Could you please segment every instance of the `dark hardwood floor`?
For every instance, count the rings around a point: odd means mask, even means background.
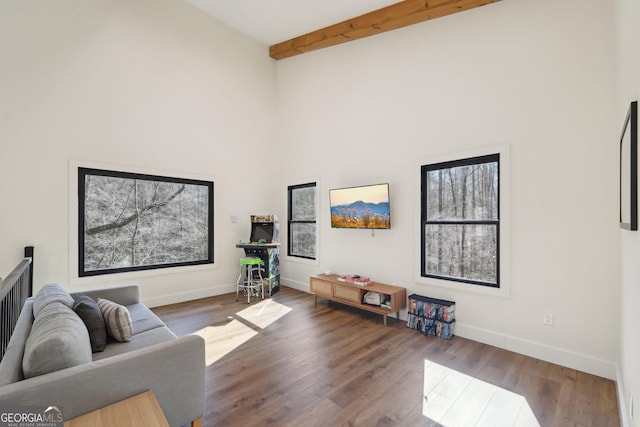
[[[152,309],[177,335],[200,334],[207,341],[206,400],[203,426],[448,426],[493,425],[588,426],[620,426],[615,385],[612,381],[458,337],[448,340],[422,335],[406,327],[405,323],[390,318],[388,327],[383,326],[381,317],[322,299],[315,309],[312,295],[284,287],[270,299],[235,302],[235,293]],[[433,418],[443,407],[448,412],[441,418]]]

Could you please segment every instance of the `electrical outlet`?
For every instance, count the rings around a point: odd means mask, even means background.
[[[550,326],[554,324],[554,319],[553,314],[545,314],[543,317],[543,324],[548,325]]]

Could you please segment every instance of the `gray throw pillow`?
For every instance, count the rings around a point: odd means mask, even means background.
[[[33,310],[34,318],[38,317],[40,312],[46,305],[54,302],[58,302],[62,303],[69,308],[72,309],[74,301],[70,294],[58,284],[53,283],[51,284],[46,284],[39,290],[34,299]]]
[[[73,309],[85,324],[89,334],[92,352],[102,352],[106,346],[107,339],[107,335],[105,323],[102,313],[96,302],[89,296],[83,294],[79,294],[74,297],[74,304]]]
[[[128,309],[124,306],[106,299],[98,298],[97,303],[103,315],[108,333],[112,337],[117,341],[122,342],[127,342],[132,340],[133,331],[132,326],[132,321]]]
[[[83,322],[75,312],[64,304],[59,302],[52,302],[44,307],[34,321],[29,335],[26,342],[22,365],[25,378],[41,375],[92,361],[92,355],[88,332]]]

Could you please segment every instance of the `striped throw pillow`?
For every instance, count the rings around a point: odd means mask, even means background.
[[[120,342],[127,342],[132,340],[133,331],[132,328],[132,323],[129,311],[126,307],[106,299],[98,298],[97,303],[104,318],[107,330],[107,331],[111,337]]]

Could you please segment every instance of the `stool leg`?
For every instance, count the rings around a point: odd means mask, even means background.
[[[251,292],[252,288],[251,287],[253,279],[253,265],[248,265],[247,268],[248,273],[247,274],[248,278],[247,279],[247,289],[246,287],[247,295],[247,304],[250,304],[250,300]]]
[[[264,299],[264,279],[262,275],[262,270],[259,265],[259,267],[258,268],[260,280],[260,287],[262,299]]]
[[[242,279],[242,272],[243,274],[242,268],[242,264],[240,267],[240,273],[236,283],[236,303],[238,300],[238,298],[240,286]]]

